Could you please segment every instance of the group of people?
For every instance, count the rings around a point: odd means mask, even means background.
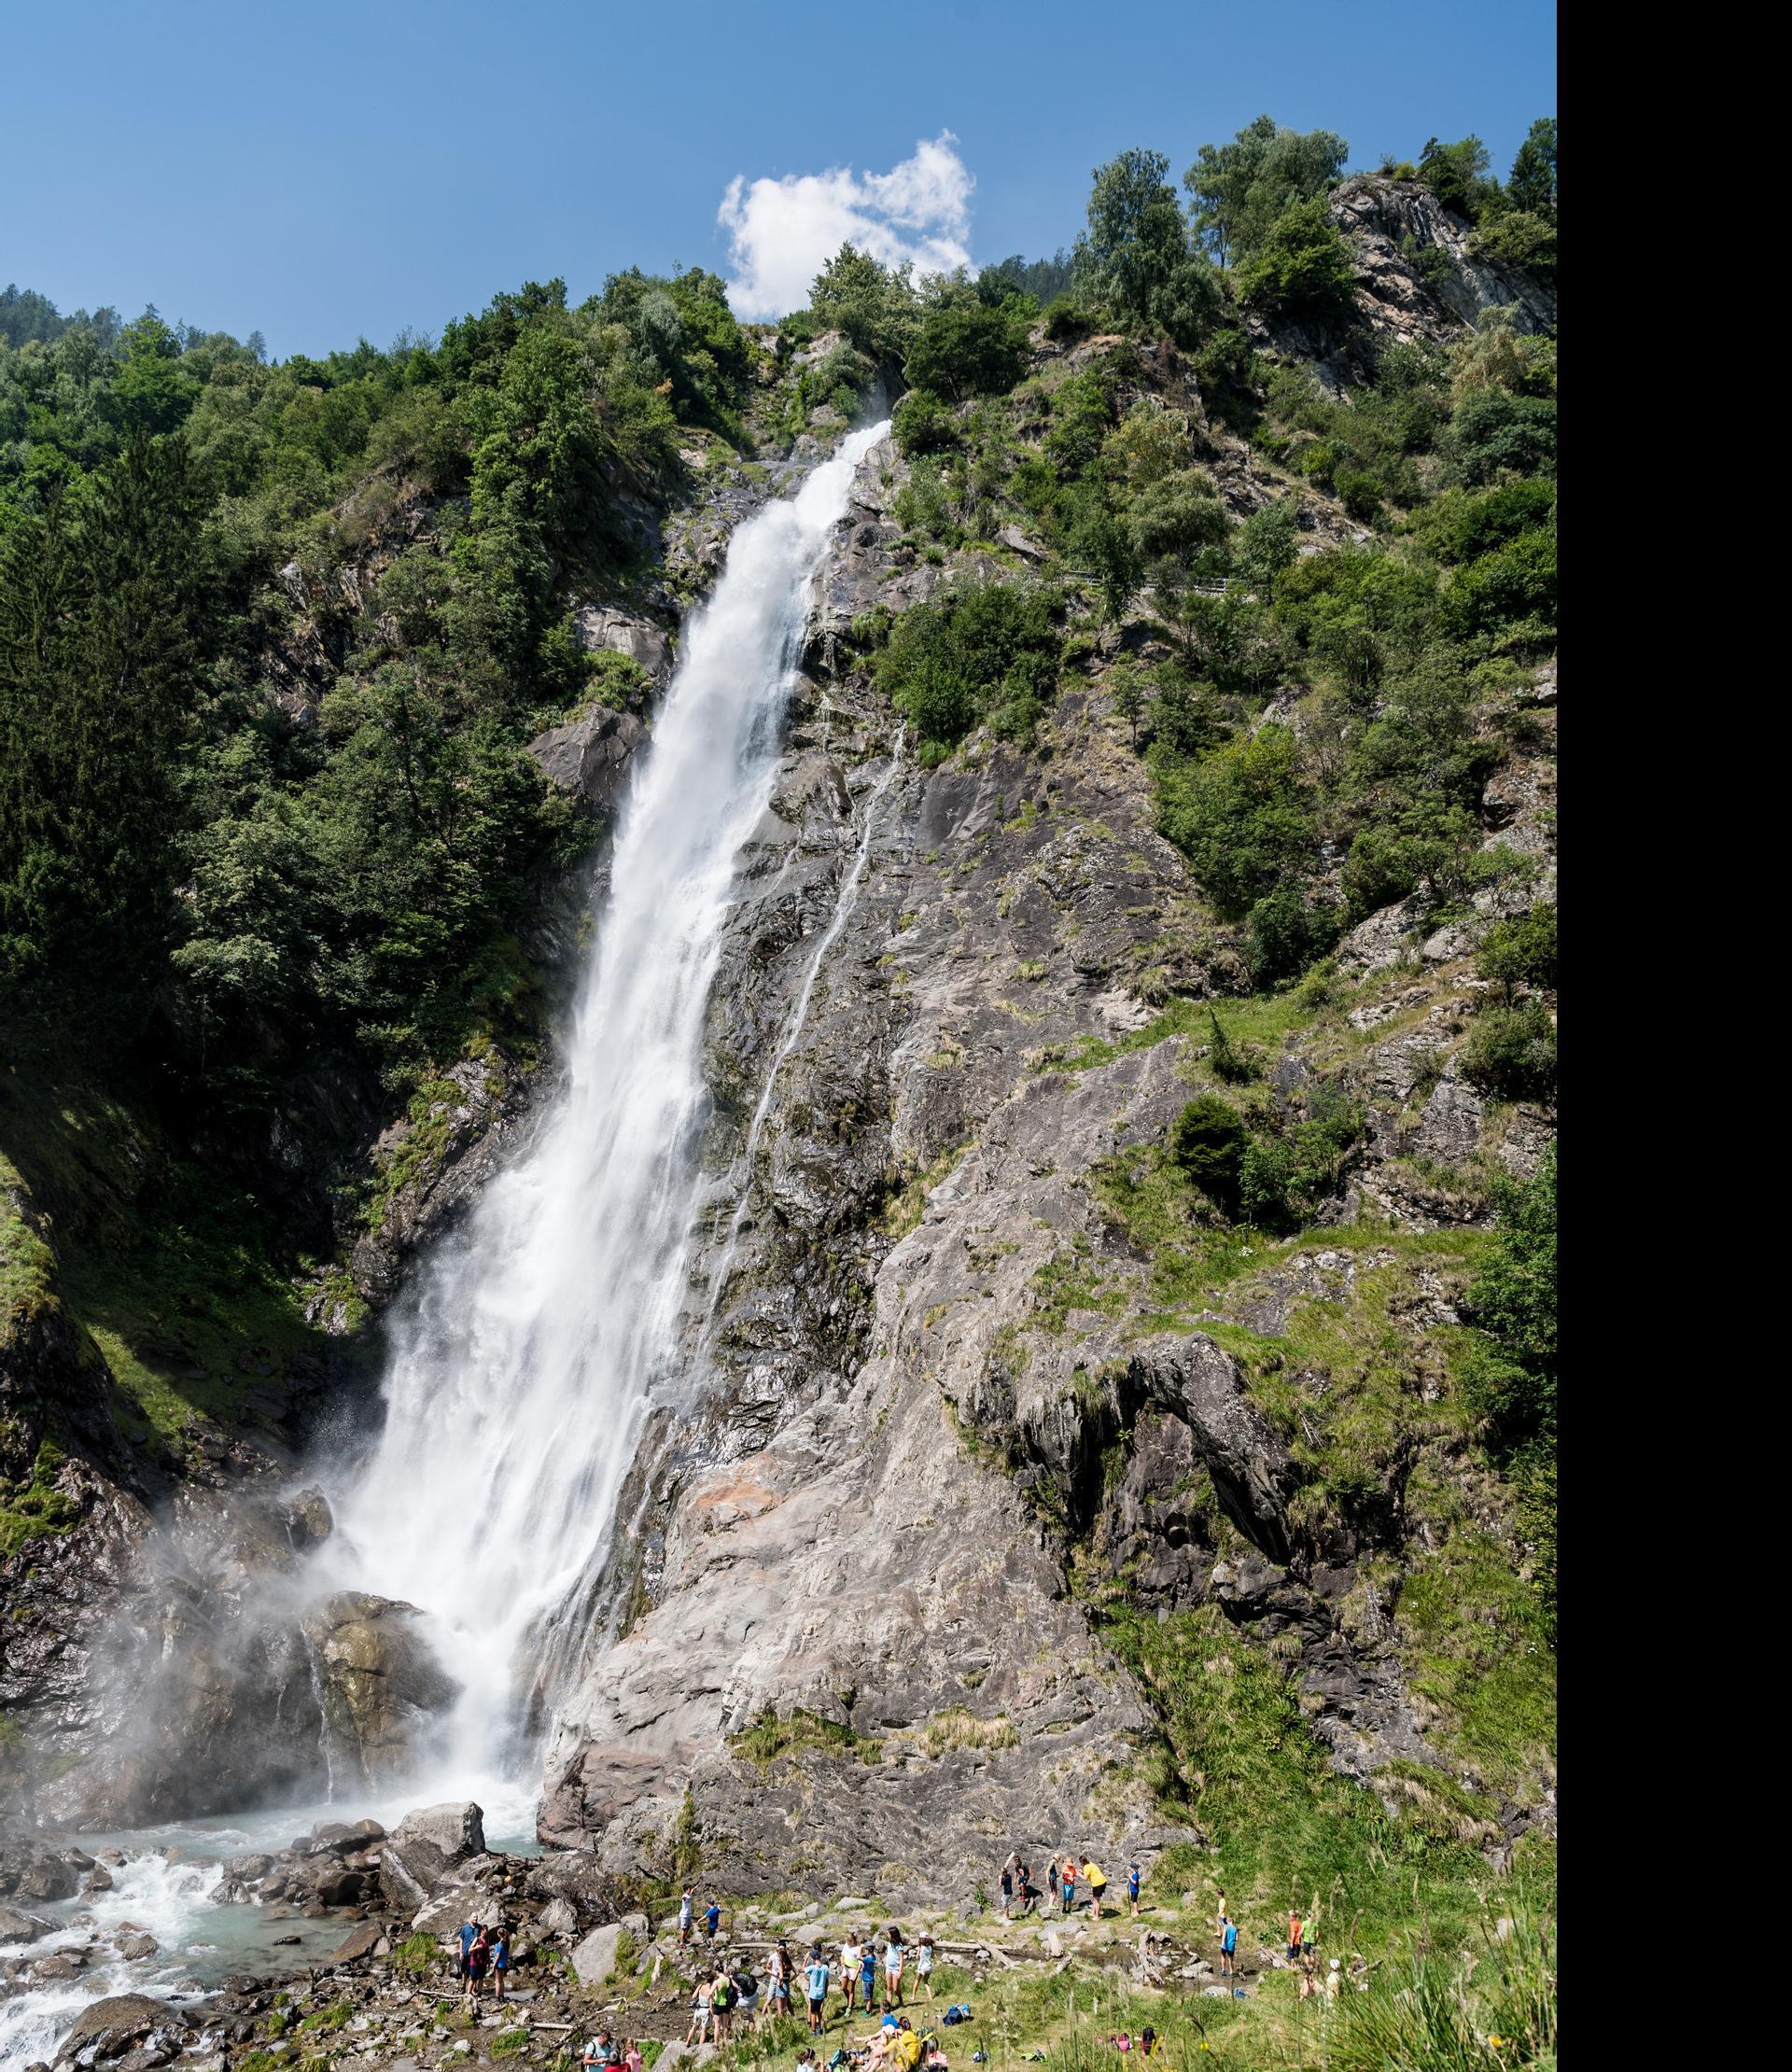
[[[1043,1901],[1043,1912],[1056,1901],[1062,1915],[1068,1916],[1075,1906],[1079,1881],[1088,1887],[1091,1919],[1100,1920],[1109,1880],[1092,1857],[1080,1860],[1074,1851],[1051,1857],[1045,1869],[1043,1888],[1033,1884],[1031,1867],[1017,1850],[1012,1850],[1000,1868],[1001,1911],[1003,1920],[1029,1914],[1037,1902]],[[1136,1858],[1127,1866],[1127,1891],[1132,1918],[1139,1916],[1143,1873]]]
[[[932,2000],[935,1944],[928,1932],[911,1945],[899,1925],[889,1926],[880,1946],[875,1930],[847,1931],[833,1957],[816,1941],[799,1968],[787,1943],[780,1940],[764,1957],[763,1976],[742,1956],[719,1958],[713,1974],[696,1984],[687,2043],[726,2042],[746,2028],[756,2028],[791,2012],[799,1977],[812,2034],[820,2035],[827,2025],[830,1991],[839,1990],[844,2016],[877,2012],[879,1980],[887,2022],[905,2004],[911,1978],[915,1991]],[[687,1944],[695,1915],[693,1897],[688,1892],[680,1908],[680,1941]],[[717,1940],[720,1909],[712,1899],[703,1914],[709,1944]],[[881,2032],[864,2041],[875,2053]]]
[[[583,2044],[581,2059],[581,2072],[643,2072],[643,2055],[636,2039],[617,2037],[607,2029],[601,2028]]]
[[[1291,1909],[1287,1919],[1286,1961],[1298,1974],[1298,1997],[1304,1999],[1321,1995],[1329,2002],[1337,2000],[1342,1991],[1343,1976],[1340,1960],[1334,1955],[1324,1975],[1319,1971],[1318,1912]],[[1225,1893],[1220,1893],[1218,1906],[1219,1977],[1235,1981],[1239,1928],[1227,1912]]]
[[[1109,1874],[1089,1855],[1079,1865],[1073,1847],[1049,1860],[1044,1886],[1036,1885],[1031,1866],[1017,1848],[1010,1848],[997,1875],[1002,1895],[1002,1921],[1015,1920],[1015,1910],[1029,1915],[1037,1900],[1044,1900],[1047,1909],[1056,1899],[1060,1914],[1067,1914],[1077,1903],[1077,1883],[1090,1886],[1090,1920],[1102,1920],[1102,1902],[1109,1892]],[[1135,1857],[1127,1867],[1127,1902],[1133,1911],[1133,1921],[1140,1919],[1140,1896],[1146,1877]]]
[[[460,1955],[457,1968],[463,1994],[469,2000],[477,1999],[488,1977],[493,1982],[496,1999],[503,2001],[511,1963],[511,1939],[507,1926],[501,1923],[487,1926],[472,1914],[459,1929]]]

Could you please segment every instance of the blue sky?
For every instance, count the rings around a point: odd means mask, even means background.
[[[428,330],[525,279],[564,275],[576,300],[621,266],[707,265],[739,282],[739,301],[776,297],[841,222],[923,257],[1046,255],[1076,233],[1094,164],[1132,144],[1165,150],[1177,178],[1201,142],[1224,139],[1258,113],[1345,133],[1353,164],[1418,152],[1428,135],[1481,134],[1502,174],[1533,116],[1555,111],[1555,8],[1542,0],[1378,0],[1130,6],[1105,0],[912,0],[898,7],[785,0],[615,7],[594,0],[309,0],[298,7],[256,0],[86,0],[80,7],[0,0],[7,60],[0,106],[8,161],[0,274],[69,307],[107,302],[245,335],[259,327],[275,356]]]

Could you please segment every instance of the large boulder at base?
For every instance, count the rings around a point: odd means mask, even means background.
[[[59,2049],[56,2062],[63,2065],[91,2049],[97,2061],[119,2056],[141,2039],[161,2031],[184,2042],[188,2018],[169,2002],[139,1994],[125,1994],[99,1999],[83,2010]]]
[[[482,1808],[471,1802],[446,1802],[407,1813],[381,1846],[380,1879],[383,1895],[393,1909],[413,1914],[426,1906],[433,1896],[435,1887],[452,1868],[485,1853]]]
[[[369,1785],[399,1774],[410,1764],[428,1726],[451,1702],[458,1687],[442,1671],[418,1628],[419,1614],[410,1605],[364,1593],[345,1592],[332,1596],[306,1624],[321,1691],[326,1727],[334,1753],[354,1762]]]

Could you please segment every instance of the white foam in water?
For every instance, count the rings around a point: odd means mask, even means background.
[[[189,1949],[215,1932],[220,1915],[251,1915],[254,1910],[216,1907],[206,1897],[219,1879],[216,1863],[170,1863],[160,1854],[144,1854],[111,1869],[112,1890],[52,1907],[21,1902],[21,1910],[63,1923],[77,1915],[89,1925],[63,1925],[31,1944],[0,1944],[0,1959],[36,1958],[60,1949],[78,1948],[90,1951],[88,1967],[78,1978],[35,1988],[0,2003],[0,2066],[10,2072],[38,2060],[50,2061],[63,2036],[88,2002],[105,1994],[132,1991],[167,1998],[191,1988],[194,1969]],[[157,1957],[132,1962],[108,1953],[105,1947],[125,1923],[149,1933],[161,1947]]]
[[[736,855],[768,804],[812,581],[859,460],[886,427],[858,432],[789,499],[771,504],[737,529],[711,602],[689,623],[682,657],[623,811],[604,911],[567,1045],[567,1082],[525,1154],[488,1187],[457,1239],[441,1246],[394,1323],[383,1436],[349,1488],[333,1493],[340,1529],[330,1547],[343,1581],[422,1606],[445,1665],[463,1684],[440,1772],[418,1796],[493,1798],[528,1761],[512,1738],[520,1699],[562,1688],[588,1640],[586,1600],[653,1388],[670,1374],[686,1285],[702,1127],[709,1111],[700,1056],[705,1010],[734,896]]]

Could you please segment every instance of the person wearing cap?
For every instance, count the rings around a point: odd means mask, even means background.
[[[1334,1957],[1329,1960],[1329,1968],[1324,1981],[1324,1998],[1327,2009],[1340,1996],[1343,1978],[1339,1958]]]

